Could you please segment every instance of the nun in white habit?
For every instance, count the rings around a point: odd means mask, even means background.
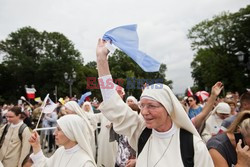
[[[32,159],[34,167],[72,167],[70,166],[79,167],[96,167],[91,147],[88,139],[86,139],[88,128],[87,130],[87,125],[85,121],[78,116],[73,114],[71,115],[67,115],[60,118],[57,122],[58,126],[54,133],[56,142],[60,146],[50,158],[46,158],[42,152],[38,134],[35,130],[29,141],[33,148],[33,152],[30,157]]]
[[[91,103],[87,101],[85,101],[82,106],[81,108],[82,108],[84,112],[89,113],[95,114],[94,113]]]
[[[96,150],[95,137],[94,133],[95,133],[94,129],[95,130],[97,126],[97,123],[91,119],[89,117],[81,108],[78,104],[77,102],[73,101],[69,101],[64,105],[66,110],[66,113],[69,114],[77,114],[79,116],[86,122],[87,126],[87,134],[88,134],[87,138],[89,139],[93,153],[94,157],[96,156]]]
[[[114,166],[115,162],[116,155],[118,147],[118,145],[116,141],[110,142],[109,139],[109,134],[111,126],[110,127],[111,123],[104,117],[102,113],[95,114],[84,112],[80,107],[75,101],[69,101],[64,105],[66,108],[66,113],[69,114],[76,114],[83,118],[85,120],[89,121],[93,130],[97,128],[97,123],[101,123],[100,133],[99,134],[97,139],[98,139],[97,161],[97,165],[100,166],[110,167]],[[94,154],[96,151],[94,136],[94,130],[92,136],[91,134],[91,138],[89,138],[91,142],[91,146]]]
[[[103,100],[103,102],[99,108],[102,112],[113,124],[114,130],[118,133],[128,136],[130,145],[137,151],[138,139],[145,127],[152,129],[152,133],[146,143],[137,159],[136,166],[139,167],[161,167],[165,166],[174,167],[182,167],[184,166],[181,155],[180,146],[180,141],[179,137],[180,133],[180,128],[183,128],[193,134],[194,156],[194,167],[214,167],[213,162],[204,143],[178,100],[168,86],[161,84],[154,84],[154,85],[147,87],[143,92],[140,99],[141,113],[140,115],[131,111],[130,107],[126,105],[114,89],[105,89],[105,87],[101,89]],[[96,51],[97,55],[97,67],[99,76],[99,80],[110,85],[110,81],[112,80],[107,59],[108,50],[105,47],[105,41],[99,39]]]

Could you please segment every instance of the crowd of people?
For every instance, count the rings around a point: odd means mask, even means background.
[[[34,105],[24,103],[17,105],[1,105],[0,156],[1,165],[5,167],[37,166],[42,167],[64,167],[68,166],[85,167],[163,167],[168,166],[179,167],[214,167],[223,167],[227,166],[246,167],[250,166],[250,92],[246,91],[240,95],[236,93],[228,92],[224,98],[220,96],[223,86],[222,82],[217,82],[211,89],[210,97],[201,100],[194,95],[179,100],[167,85],[161,84],[160,89],[158,83],[151,85],[145,85],[139,100],[132,95],[128,96],[123,88],[113,83],[107,58],[109,52],[105,46],[106,41],[99,39],[96,50],[98,74],[103,83],[114,84],[111,88],[101,88],[102,102],[95,100],[86,101],[79,105],[76,99],[65,98],[58,101],[58,106],[53,112],[42,114],[42,119],[38,123],[42,110],[42,101]]]

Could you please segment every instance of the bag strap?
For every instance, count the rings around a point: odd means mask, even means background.
[[[22,134],[24,130],[27,126],[24,122],[20,127],[18,131],[18,134],[19,138],[21,141],[22,143]]]
[[[10,125],[11,124],[6,124],[3,131],[2,135],[0,139],[0,148],[1,148],[5,138],[5,136],[7,133],[8,129]]]
[[[152,129],[150,129],[146,127],[141,134],[138,141],[138,149],[137,158],[143,149],[148,139],[152,133]]]
[[[184,166],[185,167],[193,167],[194,165],[194,151],[193,138],[193,134],[191,132],[187,131],[186,130],[181,128],[180,131],[180,145],[181,155]]]
[[[181,155],[184,166],[185,167],[193,167],[194,165],[194,150],[193,139],[193,135],[191,132],[187,131],[186,130],[181,128],[180,131],[180,147]],[[146,143],[148,139],[152,133],[152,129],[145,128],[141,134],[139,138],[138,145],[138,152],[137,157],[138,157]]]

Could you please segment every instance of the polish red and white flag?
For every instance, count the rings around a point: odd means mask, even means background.
[[[190,96],[193,96],[193,93],[190,87],[188,87],[187,94],[188,98]]]
[[[26,94],[28,99],[34,99],[35,98],[35,94],[36,90],[35,88],[25,88],[26,90]]]

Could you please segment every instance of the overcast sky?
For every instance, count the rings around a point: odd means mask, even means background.
[[[95,61],[95,50],[97,39],[101,37],[107,31],[118,26],[132,24],[138,24],[137,30],[140,42],[140,49],[161,62],[167,65],[167,71],[166,75],[167,79],[173,81],[173,91],[176,93],[183,93],[187,87],[193,85],[193,81],[191,77],[191,71],[190,64],[193,59],[194,54],[190,46],[190,42],[187,38],[188,29],[205,19],[210,19],[215,15],[217,15],[224,11],[235,12],[249,4],[249,0],[87,0],[0,0],[0,40],[4,40],[12,32],[25,26],[31,26],[39,31],[56,32],[62,33],[75,44],[76,49],[80,51],[84,59],[85,63],[91,61]]]

